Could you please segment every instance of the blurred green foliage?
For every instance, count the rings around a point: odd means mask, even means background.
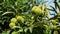
[[[44,1],[42,4],[38,5],[36,4],[38,3],[37,0],[0,0],[0,30],[2,34],[50,34],[51,27],[50,24],[52,19],[58,19],[58,21],[60,21],[58,17],[60,17],[60,16],[57,15],[60,14],[59,12],[58,14],[58,10],[59,10],[60,12],[60,8],[59,4],[57,4],[58,9],[57,8],[56,10],[56,6],[55,8],[51,6],[53,9],[48,9],[50,10],[54,10],[56,12],[57,16],[57,18],[49,18],[48,15],[49,13],[47,12],[49,12],[45,3]],[[43,14],[39,15],[37,15],[31,11],[32,7],[33,7],[36,6],[40,8],[42,10]],[[11,28],[9,25],[11,23],[11,19],[14,18],[16,19],[16,23],[14,23],[12,25],[16,24],[15,25],[15,26]],[[18,21],[17,16],[23,16],[19,19],[21,20],[21,18],[24,19],[24,24],[23,22],[22,24],[23,20],[22,22],[20,21]],[[54,1],[54,2],[54,3],[59,3],[55,1],[57,0]],[[58,26],[58,28],[59,28],[59,27]]]

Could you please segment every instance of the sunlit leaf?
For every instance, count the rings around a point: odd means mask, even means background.
[[[13,12],[6,12],[2,14],[2,16],[8,14],[16,14]]]
[[[31,27],[29,27],[30,33],[32,33],[33,28]]]
[[[24,30],[25,34],[28,30],[28,28],[25,28]]]

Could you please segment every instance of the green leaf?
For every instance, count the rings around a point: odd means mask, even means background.
[[[0,23],[2,23],[2,20],[0,20]]]
[[[12,27],[12,29],[18,28],[22,28],[19,26],[16,26]]]
[[[20,28],[18,32],[23,32],[23,28]]]
[[[28,28],[25,28],[24,30],[25,34],[28,30]]]
[[[33,28],[31,27],[29,27],[30,33],[32,33]]]
[[[6,31],[3,31],[2,34],[9,34],[10,32],[10,30]]]
[[[14,31],[10,34],[18,34],[18,32]]]
[[[16,14],[13,12],[5,12],[1,15],[3,16],[7,14]]]

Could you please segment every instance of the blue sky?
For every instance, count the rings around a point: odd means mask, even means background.
[[[53,2],[55,1],[53,0],[38,0],[38,3],[36,4],[40,4],[46,1],[47,1],[46,4],[48,7],[48,8],[52,8],[49,6],[51,6],[55,7]],[[50,11],[51,14],[55,14],[55,12],[54,11]],[[54,15],[51,15],[51,17],[54,17]]]
[[[49,7],[47,8],[52,8],[49,6],[51,6],[55,7],[53,2],[55,1],[53,0],[47,0],[49,1],[45,4]],[[50,11],[51,14],[55,14],[55,12],[54,11]],[[51,17],[54,17],[54,15],[51,15]],[[48,5],[48,3],[49,3],[49,4]]]

